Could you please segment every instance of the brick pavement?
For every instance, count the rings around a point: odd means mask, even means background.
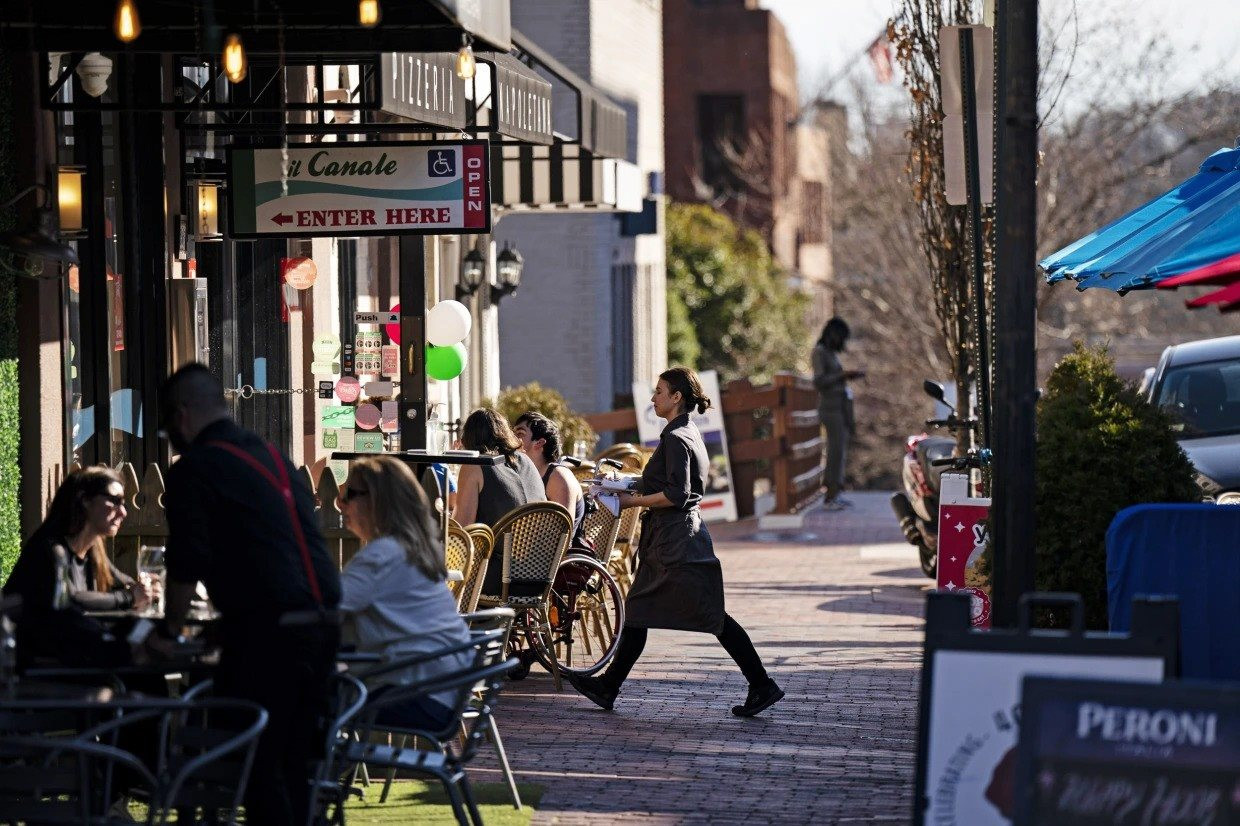
[[[859,493],[851,511],[809,513],[801,531],[759,534],[751,521],[713,530],[724,569],[728,609],[746,628],[787,697],[766,714],[748,721],[732,717],[729,706],[744,699],[744,679],[712,636],[656,630],[611,714],[597,709],[567,687],[557,695],[547,674],[536,668],[528,679],[507,686],[498,711],[502,731],[517,778],[548,787],[534,823],[852,823],[908,821],[915,745],[917,684],[922,622],[921,592],[928,582],[919,572],[911,546],[905,545],[882,494]],[[484,751],[475,765],[478,779],[497,779],[494,759]]]

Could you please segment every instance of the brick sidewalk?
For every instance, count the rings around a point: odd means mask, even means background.
[[[913,549],[904,543],[883,494],[852,494],[856,507],[846,512],[810,512],[800,532],[758,535],[752,523],[721,526],[714,532],[724,569],[728,610],[747,630],[787,697],[769,712],[750,721],[732,717],[729,706],[743,700],[746,686],[735,666],[711,636],[656,630],[611,714],[599,710],[568,688],[556,695],[549,676],[536,667],[531,677],[506,687],[498,717],[517,778],[548,787],[534,823],[850,823],[907,821],[910,808],[916,725],[916,698],[922,622],[921,590],[928,582],[918,571]],[[478,779],[499,779],[492,756],[484,751],[475,765]]]

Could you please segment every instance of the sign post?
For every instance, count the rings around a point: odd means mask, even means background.
[[[229,149],[229,231],[232,238],[455,234],[484,234],[491,230],[488,142],[471,140],[439,142],[345,143],[274,149]]]

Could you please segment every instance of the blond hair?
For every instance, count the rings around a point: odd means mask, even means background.
[[[435,527],[429,499],[406,462],[387,456],[376,456],[354,461],[349,472],[348,485],[364,489],[368,494],[352,500],[366,515],[377,536],[390,536],[404,547],[408,561],[433,581],[443,581],[447,575],[444,550]]]

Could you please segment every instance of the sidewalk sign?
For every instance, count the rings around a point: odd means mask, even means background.
[[[989,541],[987,523],[991,502],[990,498],[974,498],[969,496],[969,474],[946,472],[942,474],[939,510],[939,537],[937,575],[937,589],[968,594],[972,602],[971,619],[973,627],[986,628],[990,626],[991,603],[990,598],[991,582],[978,571],[978,564]]]
[[[1170,683],[1154,686],[1094,680],[1071,680],[1027,677],[1022,692],[1023,722],[1017,756],[1016,823],[1021,826],[1106,826],[1131,823],[1237,824],[1240,820],[1240,688],[1234,684]]]
[[[736,521],[737,511],[728,451],[727,438],[722,410],[722,400],[717,373],[712,370],[698,373],[705,394],[711,401],[711,407],[705,414],[691,413],[692,420],[700,431],[709,456],[710,465],[706,482],[705,496],[700,504],[703,521]],[[649,400],[650,388],[646,384],[635,382],[632,387],[637,418],[639,439],[644,447],[658,446],[660,434],[667,423],[655,415],[653,406]]]
[[[1178,640],[1178,604],[1174,599],[1134,599],[1132,634],[1083,633],[1083,607],[1078,596],[1062,594],[1025,595],[1020,602],[1020,629],[981,631],[971,627],[971,600],[964,594],[936,592],[927,594],[925,636],[919,705],[919,719],[913,823],[940,826],[1006,826],[1012,820],[1017,729],[1020,719],[1021,681],[1028,675],[1102,678],[1155,684],[1175,674]],[[1064,604],[1072,607],[1073,629],[1065,632],[1029,628],[1033,607]]]

